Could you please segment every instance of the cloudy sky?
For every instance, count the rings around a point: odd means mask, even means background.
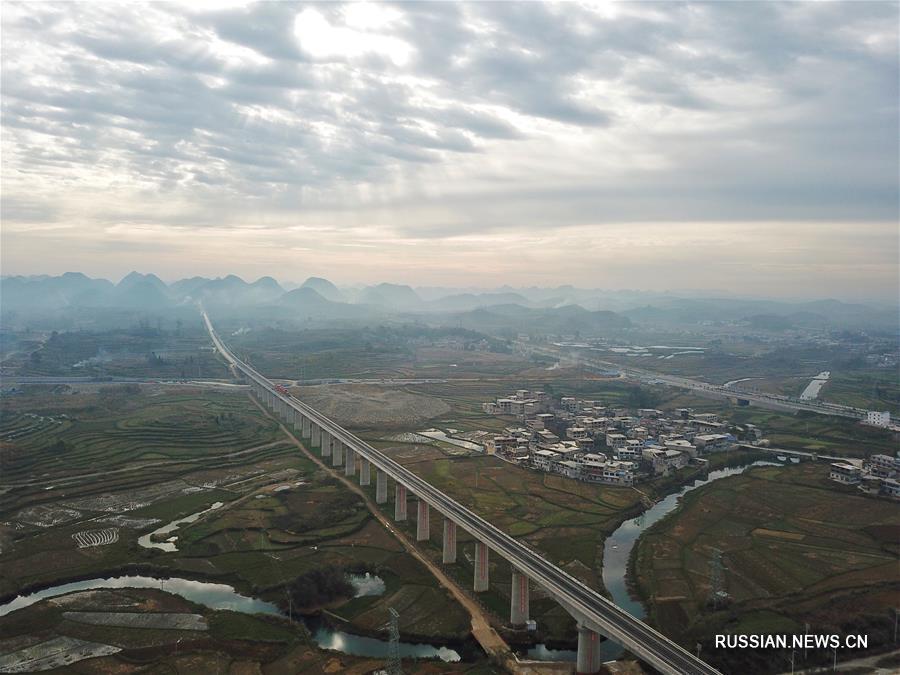
[[[167,278],[231,273],[299,280],[317,274],[341,283],[380,281],[459,286],[542,285],[659,289],[701,288],[768,296],[896,297],[898,274],[898,7],[896,2],[563,3],[296,4],[292,3],[2,3],[2,274],[57,273],[73,269],[116,279],[134,268]]]

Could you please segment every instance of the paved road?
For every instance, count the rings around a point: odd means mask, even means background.
[[[205,312],[203,317],[212,340],[218,350],[233,368],[305,417],[401,484],[484,543],[552,596],[585,626],[614,640],[664,673],[691,675],[714,675],[718,671],[592,589],[548,561],[535,551],[513,538],[443,493],[407,469],[298,399],[279,393],[270,381],[254,369],[236,358],[219,338]]]

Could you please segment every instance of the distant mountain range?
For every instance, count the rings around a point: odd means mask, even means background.
[[[482,330],[527,332],[539,326],[551,333],[598,333],[620,331],[634,325],[669,327],[724,322],[742,323],[751,329],[778,332],[792,329],[873,326],[897,328],[897,311],[831,300],[796,302],[726,298],[687,298],[636,291],[600,291],[563,286],[552,288],[501,289],[485,292],[432,288],[414,289],[407,285],[385,283],[359,288],[339,288],[326,278],[310,277],[299,286],[284,287],[268,275],[250,283],[235,275],[216,278],[193,277],[167,284],[154,274],[130,273],[116,284],[104,279],[92,279],[74,271],[58,276],[0,277],[0,311],[49,312],[66,308],[114,308],[156,311],[202,303],[212,310],[244,315],[291,316],[304,321],[363,320],[414,315],[428,322]]]

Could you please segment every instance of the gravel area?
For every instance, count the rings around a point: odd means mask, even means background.
[[[206,620],[201,614],[176,613],[100,612],[88,612],[64,612],[63,617],[68,620],[95,625],[135,628],[204,631],[209,628]]]

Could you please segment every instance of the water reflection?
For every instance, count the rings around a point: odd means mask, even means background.
[[[127,588],[157,588],[210,608],[250,614],[267,614],[283,616],[283,612],[273,603],[239,594],[230,585],[175,578],[162,579],[134,574],[110,578],[98,578],[63,584],[25,595],[21,595],[0,606],[0,617],[31,605],[43,600],[83,590]],[[323,649],[330,649],[351,655],[381,657],[388,656],[389,642],[375,638],[358,636],[329,628],[319,620],[302,618],[304,623],[313,635],[316,644]],[[461,661],[460,654],[454,650],[441,646],[400,642],[399,647],[401,657],[436,658],[446,662]],[[351,581],[358,580],[361,591],[356,595],[379,595],[384,592],[384,581],[376,576],[367,574],[351,576]]]
[[[282,615],[281,610],[275,604],[238,594],[230,585],[175,578],[163,579],[145,576],[126,575],[112,578],[99,578],[68,583],[41,590],[30,594],[18,596],[11,601],[0,606],[0,616],[31,605],[45,599],[59,596],[76,591],[99,589],[132,588],[157,588],[180,596],[213,609],[229,610],[249,614],[256,613]]]
[[[380,639],[358,636],[321,627],[313,633],[314,640],[320,648],[333,650],[350,655],[362,656],[385,657],[389,656],[389,643]],[[461,658],[458,652],[446,647],[436,647],[432,645],[406,643],[400,642],[399,647],[399,655],[404,658],[436,658],[446,662],[459,662]]]
[[[158,535],[167,534],[179,528],[182,524],[195,522],[199,517],[208,512],[219,508],[223,506],[223,502],[215,502],[208,508],[204,510],[174,521],[151,532],[142,536],[138,540],[138,544],[145,548],[154,548],[162,550],[166,552],[173,552],[178,550],[175,541],[179,538],[175,535],[164,542],[154,541],[154,537]]]

